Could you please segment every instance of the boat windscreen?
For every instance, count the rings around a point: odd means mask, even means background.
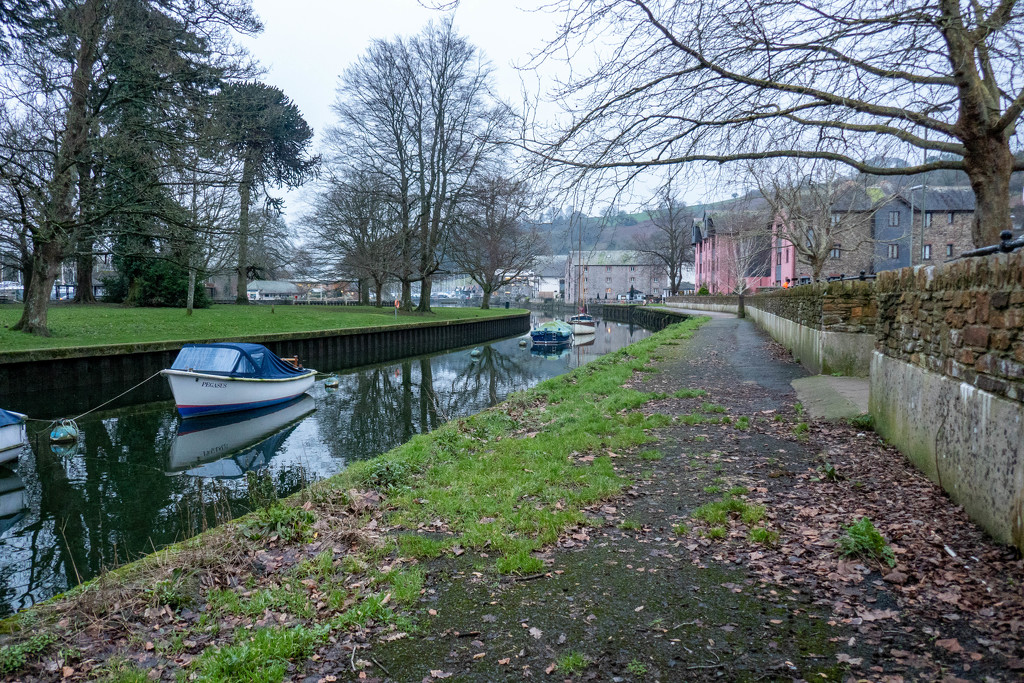
[[[196,346],[194,347],[186,347],[181,350],[172,365],[172,369],[179,370],[190,370],[202,372],[229,373],[236,371],[236,366],[242,354],[237,349],[229,348],[205,346]],[[252,373],[253,370],[245,357],[245,368],[237,368],[242,372]]]

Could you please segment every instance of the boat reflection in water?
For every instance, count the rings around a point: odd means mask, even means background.
[[[539,344],[535,343],[531,346],[530,353],[535,356],[540,356],[548,360],[556,360],[567,356],[570,352],[573,345],[569,339],[562,343],[557,344],[547,343]]]
[[[167,473],[220,479],[241,477],[247,472],[267,465],[292,430],[287,428],[316,409],[315,400],[306,393],[285,403],[260,409],[218,416],[202,417],[182,420],[168,454]]]
[[[6,466],[0,466],[0,537],[24,518],[29,508],[29,502],[25,484],[18,474]]]

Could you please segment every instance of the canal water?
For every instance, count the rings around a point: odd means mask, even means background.
[[[46,423],[30,423],[30,440],[17,459],[0,468],[0,615],[20,610],[119,565],[249,510],[247,472],[270,478],[281,496],[342,470],[349,462],[376,456],[450,419],[477,413],[510,395],[650,335],[648,331],[632,325],[599,321],[596,334],[562,350],[544,352],[532,347],[526,335],[471,348],[338,373],[339,388],[326,389],[322,376],[307,394],[283,406],[228,416],[182,421],[171,401],[148,403],[90,415],[78,421],[82,437],[75,447],[51,446]]]

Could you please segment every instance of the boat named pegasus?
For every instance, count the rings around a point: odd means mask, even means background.
[[[262,345],[249,343],[214,343],[210,344],[188,344],[182,348],[171,367],[160,372],[168,379],[178,411],[184,417],[232,412],[264,407],[287,401],[304,393],[313,385],[317,371],[284,361]]]

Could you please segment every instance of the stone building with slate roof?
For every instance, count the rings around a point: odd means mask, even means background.
[[[638,252],[626,250],[607,251],[574,251],[567,256],[565,268],[565,300],[570,303],[579,300],[617,300],[624,297],[638,299],[650,295],[661,297],[670,283],[664,265],[653,263],[653,259]]]

